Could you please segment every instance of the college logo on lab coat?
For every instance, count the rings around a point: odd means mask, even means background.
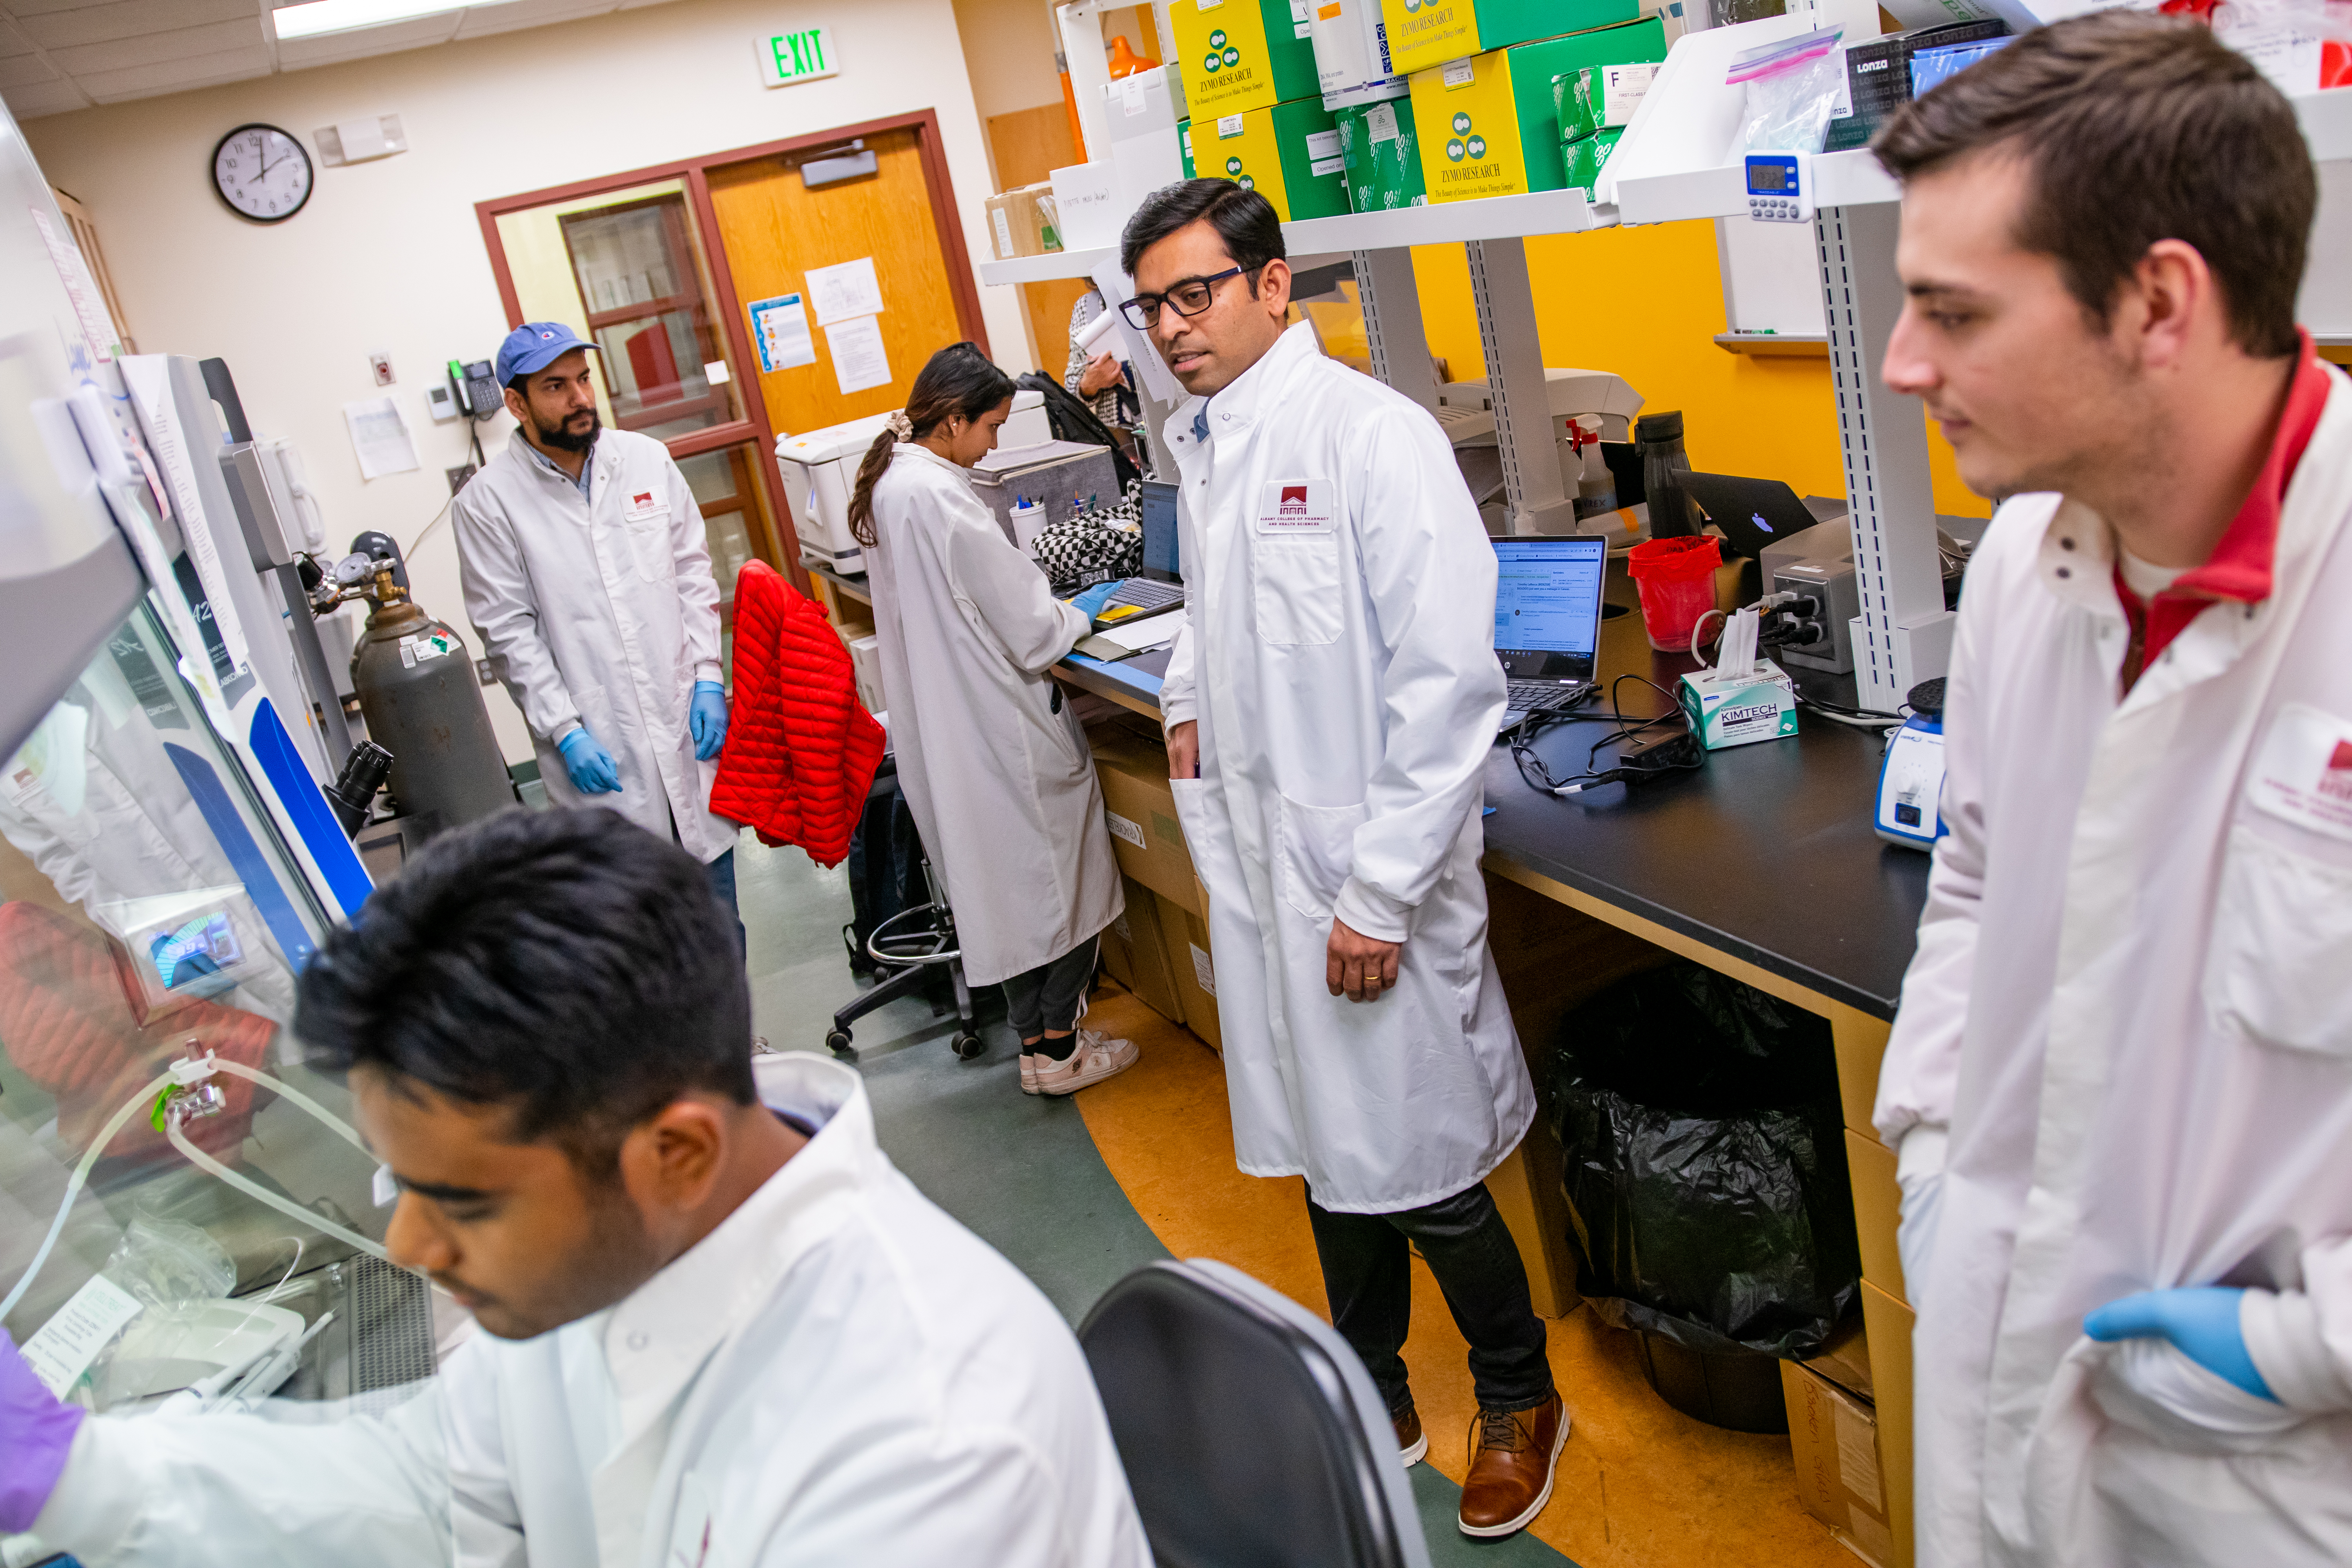
[[[2319,794],[2339,799],[2352,800],[2352,741],[2338,739],[2316,785]]]
[[[1318,479],[1268,481],[1264,487],[1255,523],[1259,532],[1302,532],[1332,531],[1335,517],[1329,481]]]

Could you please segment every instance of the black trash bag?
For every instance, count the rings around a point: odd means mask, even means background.
[[[1800,1360],[1819,1352],[1857,1293],[1860,1269],[1830,1029],[1826,1021],[1696,964],[1682,962],[1620,982],[1567,1019],[1546,1094],[1552,1126],[1561,1141],[1580,1289],[1606,1321],[1710,1352],[1752,1352]]]

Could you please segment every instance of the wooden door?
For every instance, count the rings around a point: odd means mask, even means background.
[[[877,322],[891,379],[887,384],[843,394],[826,333],[811,308],[807,319],[816,355],[815,363],[765,371],[753,362],[770,426],[779,435],[811,431],[903,406],[915,375],[932,353],[970,335],[961,324],[916,132],[897,129],[863,138],[878,157],[876,175],[808,190],[798,169],[807,153],[788,153],[712,169],[708,174],[709,195],[733,287],[732,308],[747,330],[749,304],[797,293],[807,302],[807,269],[872,258],[883,305]]]

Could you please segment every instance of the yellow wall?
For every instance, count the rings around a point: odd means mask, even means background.
[[[1683,410],[1691,462],[1697,469],[1781,479],[1802,494],[1843,495],[1845,488],[1838,447],[1832,379],[1826,357],[1759,357],[1727,353],[1711,340],[1726,327],[1714,225],[1687,222],[1530,239],[1526,246],[1546,364],[1615,372],[1643,395],[1648,410]],[[1454,379],[1477,379],[1485,374],[1463,246],[1416,247],[1414,264],[1430,350],[1448,361]],[[1984,517],[1990,506],[1959,481],[1948,445],[1928,429],[1938,511]]]

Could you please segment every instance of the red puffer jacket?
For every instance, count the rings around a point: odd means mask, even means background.
[[[769,846],[799,845],[822,867],[843,860],[885,748],[885,732],[858,701],[848,652],[815,602],[793,591],[775,571],[756,560],[743,567],[737,581],[733,656],[735,686],[727,733],[709,804],[712,812],[752,827]]]

